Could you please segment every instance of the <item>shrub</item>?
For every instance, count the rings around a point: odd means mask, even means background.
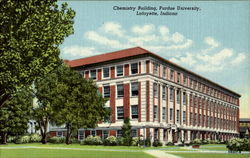
[[[123,137],[119,137],[118,139],[117,137],[117,145],[121,146],[124,145],[124,138]]]
[[[200,139],[197,138],[193,140],[192,143],[194,145],[201,145],[202,143]]]
[[[118,144],[117,138],[113,136],[111,136],[107,137],[104,141],[103,144],[107,146],[114,146]]]
[[[18,138],[17,136],[9,136],[7,139],[7,143],[15,143]]]
[[[202,144],[209,144],[209,140],[205,139],[203,141],[202,139]]]
[[[49,142],[54,144],[58,144],[66,142],[65,141],[65,137],[61,137],[56,136],[49,138],[48,141]]]
[[[140,137],[133,137],[132,140],[132,146],[136,146],[141,145],[140,142],[140,140],[141,142]]]
[[[99,145],[103,144],[103,143],[100,137],[98,136],[92,137],[94,136],[90,135],[83,141],[83,144],[88,145]]]
[[[42,138],[41,137],[39,134],[33,133],[35,134],[31,134],[30,137],[30,142],[40,142]]]
[[[250,151],[250,140],[247,139],[233,138],[229,140],[227,144],[227,146],[228,150],[233,151],[240,151],[238,152],[245,151]]]
[[[154,148],[155,147],[162,146],[162,144],[159,140],[155,140],[153,143]]]
[[[75,144],[79,144],[80,142],[77,138],[73,137],[72,139],[71,137],[71,143]]]
[[[26,136],[21,136],[16,139],[15,143],[18,144],[25,144],[30,142],[30,136],[24,135]]]
[[[146,138],[145,142],[145,146],[150,147],[151,145],[151,139],[150,138]]]
[[[175,144],[173,142],[170,142],[166,143],[166,146],[173,146]]]

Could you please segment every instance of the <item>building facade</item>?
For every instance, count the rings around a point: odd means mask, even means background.
[[[129,117],[132,127],[132,136],[139,136],[152,139],[158,139],[164,143],[169,142],[189,142],[195,138],[216,140],[227,140],[239,134],[239,101],[240,95],[218,84],[190,71],[140,47],[137,47],[128,49],[104,54],[70,61],[65,61],[71,68],[81,73],[84,78],[88,79],[92,78],[96,83],[103,96],[109,98],[106,107],[111,109],[112,113],[110,121],[104,121],[98,125],[96,129],[79,129],[78,135],[79,139],[83,139],[89,135],[98,135],[105,138],[111,135],[118,137],[122,135],[121,127],[123,123],[124,118]]]
[[[250,138],[250,118],[242,118],[239,120],[240,126],[240,138]]]

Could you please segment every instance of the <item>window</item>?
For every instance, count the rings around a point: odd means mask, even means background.
[[[197,125],[198,120],[198,116],[196,112],[195,114],[195,125]]]
[[[186,93],[184,91],[183,93],[183,105],[186,105],[187,97]]]
[[[191,111],[190,114],[190,124],[193,125],[193,115]]]
[[[171,70],[170,73],[170,80],[174,80],[174,70]]]
[[[187,77],[185,76],[183,76],[183,84],[186,85],[187,83]]]
[[[131,105],[131,118],[133,119],[137,119],[138,117],[138,105]]]
[[[123,65],[120,65],[116,67],[116,76],[123,76]]]
[[[180,91],[181,90],[177,89],[177,102],[179,105],[180,101]]]
[[[166,118],[166,107],[162,107],[162,120],[165,120]]]
[[[119,97],[123,97],[124,95],[124,88],[123,84],[118,84],[117,87],[117,95],[118,99]]]
[[[110,116],[105,116],[104,119],[104,121],[102,122],[106,123],[110,123],[111,119],[110,121]],[[111,113],[111,107],[105,107],[105,109]]]
[[[80,71],[79,73],[84,79],[85,77],[85,72],[84,71]]]
[[[170,108],[170,120],[173,120],[173,110],[174,109]]]
[[[104,95],[103,95],[105,98],[109,98],[110,96],[110,86],[108,85],[103,87],[104,91]]]
[[[157,83],[154,83],[153,86],[153,93],[154,97],[157,97],[158,95],[158,87]]]
[[[96,70],[91,70],[90,73],[90,79],[91,77],[94,81],[96,78]]]
[[[131,137],[137,137],[137,130],[136,129],[132,129],[131,132]]]
[[[110,70],[109,72],[109,67],[105,67],[107,68],[103,68],[103,78],[109,78],[110,76],[110,72],[109,74]]]
[[[186,122],[186,111],[183,111],[183,124],[187,123]]]
[[[137,74],[138,72],[138,63],[135,63],[131,64],[131,74]]]
[[[124,110],[123,106],[121,107],[117,107],[117,119],[124,119]]]
[[[166,86],[162,86],[162,99],[164,99],[165,101],[166,97]]]
[[[58,131],[57,134],[58,137],[63,137],[63,131]]]
[[[106,139],[109,135],[109,131],[107,130],[103,130],[103,139]]]
[[[84,131],[79,131],[79,140],[83,140],[84,138]]]
[[[190,79],[190,88],[192,88],[193,84],[193,80]]]
[[[117,136],[118,138],[122,137],[123,132],[121,131],[123,130],[117,130]]]
[[[164,65],[163,70],[163,77],[166,78],[167,76],[166,75],[166,71],[167,69]]]
[[[174,95],[174,89],[172,88],[170,88],[170,101],[173,101]]]
[[[92,129],[91,134],[93,137],[96,136],[96,132],[97,131],[93,130]]]
[[[138,82],[134,82],[132,83],[131,84],[131,96],[138,96]]]
[[[158,138],[158,129],[155,129],[154,132],[154,140],[157,140]]]
[[[178,73],[177,76],[177,83],[180,83],[180,77],[181,79],[180,74],[181,73]]]
[[[153,74],[158,75],[158,64],[156,63],[154,63],[153,68]]]
[[[179,123],[180,119],[180,112],[181,111],[177,110],[176,119],[177,123]]]
[[[157,105],[154,105],[154,119],[157,119],[158,117],[158,109]]]

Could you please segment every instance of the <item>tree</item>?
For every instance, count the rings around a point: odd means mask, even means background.
[[[1,144],[6,144],[7,139],[8,135],[19,135],[25,133],[28,127],[28,123],[30,118],[31,118],[31,113],[33,105],[33,99],[31,93],[28,89],[23,89],[19,91],[18,91],[16,95],[6,104],[9,106],[5,106],[1,108],[0,109],[0,126]]]
[[[133,145],[132,144],[131,130],[131,126],[132,127],[130,123],[130,119],[129,118],[125,118],[124,121],[124,123],[122,127],[122,133],[123,141],[124,145],[129,146]]]
[[[45,114],[42,121],[38,119],[38,121],[43,122],[48,121],[52,122],[57,125],[64,125],[67,130],[66,139],[66,144],[70,144],[71,134],[80,128],[92,128],[96,126],[99,121],[103,120],[103,118],[109,114],[104,105],[106,101],[101,95],[98,91],[98,89],[93,81],[89,80],[85,80],[81,75],[68,67],[62,64],[54,73],[49,74],[46,78],[40,79],[35,82],[36,96],[39,102],[40,112],[41,114]]]
[[[1,14],[0,19],[0,44],[1,42],[0,52],[0,108],[22,87],[30,86],[34,80],[47,74],[56,67],[60,61],[59,56],[60,51],[58,46],[65,40],[63,39],[73,33],[73,20],[75,13],[72,9],[68,8],[66,3],[62,4],[60,9],[56,3],[56,0],[48,0],[44,1],[34,0],[19,1],[11,0],[0,0],[0,10]]]

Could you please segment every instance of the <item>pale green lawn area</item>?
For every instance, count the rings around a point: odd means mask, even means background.
[[[171,154],[185,158],[249,158],[250,156],[250,154],[235,154],[219,153],[214,154],[216,153],[171,153]]]
[[[200,149],[210,150],[214,150],[227,151],[228,150],[226,146],[227,145],[221,144],[215,144],[213,145],[204,145],[200,146]]]
[[[0,157],[3,158],[153,158],[153,156],[151,156],[143,152],[134,152],[114,151],[84,151],[69,149],[65,150],[55,149],[1,149],[0,152]]]
[[[13,143],[5,145],[0,145],[0,147],[20,147],[24,146],[39,147],[56,147],[71,148],[94,149],[106,149],[123,150],[145,150],[158,149],[162,149],[175,148],[175,146],[171,146],[155,147],[146,147],[130,146],[131,147],[125,146],[109,146],[97,145],[99,146],[92,145],[94,146],[88,145],[72,144],[68,145],[64,144],[49,144],[51,143],[45,144],[37,143],[19,144],[11,144]]]

